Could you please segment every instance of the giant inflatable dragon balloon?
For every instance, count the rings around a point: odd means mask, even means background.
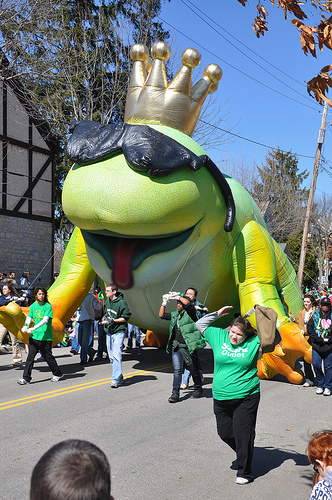
[[[260,378],[271,378],[277,373],[282,373],[293,383],[302,383],[302,373],[294,367],[296,359],[302,356],[311,363],[311,350],[296,324],[290,321],[280,299],[280,290],[284,290],[284,301],[295,316],[302,306],[301,295],[294,270],[279,246],[269,235],[258,207],[245,189],[233,179],[222,174],[204,150],[191,138],[202,105],[207,95],[215,90],[222,75],[220,67],[212,63],[205,68],[202,78],[192,87],[192,71],[200,63],[200,53],[194,49],[186,49],[182,55],[182,66],[171,83],[167,82],[164,62],[169,58],[170,50],[167,42],[156,42],[151,49],[152,65],[147,47],[135,44],[131,50],[133,66],[127,97],[124,124],[104,125],[88,121],[74,122],[67,148],[67,156],[75,162],[67,176],[63,188],[63,207],[67,216],[76,226],[63,260],[59,277],[48,292],[54,315],[54,343],[59,342],[64,324],[86,295],[96,274],[107,284],[114,281],[123,291],[133,315],[133,323],[161,334],[166,333],[164,324],[158,317],[161,295],[173,289],[185,290],[189,285],[194,285],[210,310],[214,310],[225,304],[244,314],[256,304],[273,308],[277,313],[282,340],[271,354],[264,354],[257,366]],[[21,331],[25,315],[18,305],[13,303],[0,310],[0,321],[22,340],[27,341],[27,337]]]

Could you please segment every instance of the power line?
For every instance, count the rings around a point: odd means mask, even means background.
[[[291,79],[295,82],[302,86],[306,87],[304,83],[297,80],[295,78],[283,71],[281,69],[274,65],[259,54],[246,45],[240,40],[238,39],[224,28],[218,23],[213,19],[211,18],[189,0],[187,0],[188,2],[201,12],[209,19],[213,22],[221,29],[226,33],[232,38],[242,45],[251,52],[255,55],[274,68],[280,72],[284,75]],[[183,0],[180,1],[182,1],[184,4]],[[228,41],[226,38],[225,39]]]
[[[267,85],[253,77],[244,72],[238,68],[229,63],[216,54],[210,50],[206,48],[201,44],[184,33],[175,27],[167,21],[159,17],[160,21],[168,25],[173,29],[202,49],[213,56],[232,68],[245,76],[266,88],[290,100],[317,112],[317,108],[313,108],[313,107],[303,103]]]
[[[327,197],[332,199],[332,196],[327,194],[318,188],[316,186],[316,190],[320,191],[321,193]]]
[[[322,154],[322,162],[323,160],[324,164],[327,164],[332,171],[332,165],[331,161],[327,160]],[[323,166],[322,164],[322,168],[324,168]],[[326,172],[329,173],[330,175],[330,172]]]
[[[275,150],[276,148],[262,143],[239,135],[221,128],[221,127],[218,126],[204,121],[205,120],[198,120],[208,126],[210,126],[223,132],[246,141],[263,147],[268,149],[272,149]],[[296,156],[304,158],[314,159],[314,156],[305,155],[296,153],[293,153],[297,155]],[[288,151],[283,150],[279,150],[285,153]]]
[[[321,165],[322,170],[324,170],[332,179],[332,173],[324,167],[322,166]]]
[[[201,16],[189,5],[183,0],[181,0],[182,3],[213,30],[228,43],[234,48],[268,74],[274,78],[280,83],[296,93],[306,100],[307,100],[311,103],[311,99],[305,96],[286,83],[282,80],[277,77],[252,58],[228,39]],[[239,40],[234,37],[221,26],[214,20],[210,18],[207,14],[196,6],[189,0],[186,0],[206,17],[233,38],[239,43],[251,51],[251,49],[245,45]],[[277,70],[285,75],[290,76],[275,66],[271,65]],[[298,81],[294,79],[293,80],[297,83],[301,85],[306,88],[306,86]],[[253,51],[252,51],[257,57],[262,57]],[[264,58],[261,59],[268,63]]]

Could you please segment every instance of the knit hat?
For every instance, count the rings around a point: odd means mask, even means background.
[[[323,296],[321,299],[320,304],[322,306],[327,306],[331,307],[331,303],[329,298],[327,296]]]

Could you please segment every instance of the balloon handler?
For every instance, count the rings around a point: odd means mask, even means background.
[[[236,484],[242,485],[252,482],[254,478],[251,467],[254,447],[256,420],[260,397],[260,383],[257,373],[257,363],[260,347],[265,352],[271,352],[280,340],[280,332],[276,329],[277,319],[277,313],[272,309],[256,305],[244,316],[237,316],[231,323],[229,331],[219,327],[210,326],[213,322],[229,313],[234,308],[230,306],[224,306],[217,311],[206,315],[197,321],[196,326],[210,345],[212,349],[214,358],[214,369],[212,389],[214,407],[218,436],[237,453],[237,473]],[[255,312],[257,328],[257,333],[246,318]]]
[[[31,305],[23,327],[22,332],[30,335],[29,340],[29,346],[28,355],[22,379],[18,379],[18,384],[23,385],[29,384],[32,378],[31,375],[35,357],[39,350],[45,359],[53,374],[51,382],[58,382],[63,376],[62,372],[57,363],[52,353],[52,343],[53,339],[52,328],[52,322],[53,314],[52,307],[48,300],[46,288],[39,287],[35,289],[36,301]],[[29,328],[32,320],[34,321],[34,326]]]
[[[205,347],[205,342],[201,337],[201,335],[195,325],[197,318],[196,310],[194,305],[189,298],[185,296],[180,296],[176,291],[163,295],[159,313],[160,318],[170,321],[169,336],[166,348],[166,353],[172,352],[172,361],[174,370],[173,381],[173,388],[172,393],[168,400],[171,404],[179,401],[179,394],[183,371],[183,364],[189,370],[193,378],[194,384],[194,389],[192,395],[193,399],[201,397],[203,391],[199,369],[199,365],[198,350]],[[174,299],[175,297],[177,301],[177,310],[166,314],[165,309],[169,299]]]

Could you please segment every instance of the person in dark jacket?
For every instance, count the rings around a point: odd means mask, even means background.
[[[307,325],[307,332],[311,338],[312,342],[312,363],[316,374],[317,386],[316,394],[320,395],[329,396],[331,395],[332,387],[332,317],[331,304],[328,297],[323,297],[321,300],[321,308],[315,311]],[[322,369],[322,363],[324,367],[324,373]]]
[[[173,380],[173,388],[172,393],[168,400],[171,404],[179,401],[179,393],[183,370],[183,364],[189,370],[193,378],[194,384],[194,390],[191,397],[199,398],[203,393],[201,378],[199,371],[199,362],[197,353],[198,349],[203,348],[205,343],[195,325],[197,317],[195,306],[188,297],[177,296],[177,310],[170,313],[164,312],[169,299],[169,293],[163,296],[163,301],[159,311],[159,318],[170,321],[169,337],[166,349],[167,352],[172,351],[172,359],[174,371]]]
[[[106,333],[106,342],[108,354],[113,370],[112,369],[111,387],[116,388],[123,383],[122,366],[122,348],[127,328],[127,324],[131,314],[127,304],[123,297],[123,295],[114,284],[111,284],[106,287],[106,294],[105,315],[102,320]]]
[[[196,312],[198,319],[205,315],[209,312],[207,308],[204,304],[200,303],[197,299],[198,292],[196,288],[190,285],[186,290],[184,295],[188,297],[195,306]],[[184,390],[189,387],[190,374],[189,370],[185,369],[184,372],[182,382],[179,389]],[[199,370],[202,384],[204,379],[201,366],[199,361]]]
[[[310,319],[316,310],[316,306],[315,301],[312,295],[306,293],[303,298],[303,302],[304,306],[299,313],[296,321],[303,334],[305,338],[311,345],[312,341],[307,331],[307,325]],[[305,375],[305,379],[303,387],[314,387],[314,375],[312,365],[303,360],[303,366]]]

